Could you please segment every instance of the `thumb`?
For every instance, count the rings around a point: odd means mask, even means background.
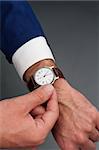
[[[46,137],[50,131],[53,127],[58,118],[59,114],[59,109],[58,104],[56,91],[54,89],[53,93],[50,98],[48,102],[47,101],[47,105],[45,113],[41,115],[42,116],[38,118],[38,115],[35,119],[35,120],[37,127],[41,127],[39,128],[38,129],[38,133],[40,134],[41,132],[41,136]],[[40,133],[39,131],[40,128]]]
[[[54,90],[54,87],[51,85],[46,85],[42,86],[34,91],[30,93],[23,96],[20,96],[20,100],[19,98],[20,102],[19,101],[21,109],[22,111],[23,109],[26,113],[28,111],[29,112],[39,105],[43,104],[44,103],[48,100],[49,100]]]

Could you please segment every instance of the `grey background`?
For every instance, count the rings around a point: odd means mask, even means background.
[[[73,86],[85,94],[96,107],[99,108],[99,2],[36,2],[30,1],[31,4],[45,32],[47,38],[54,54],[58,65],[64,73],[65,76]],[[1,84],[0,93],[0,98],[3,99],[24,94],[28,92],[27,88],[25,86],[21,81],[12,65],[8,64],[3,54],[0,51],[0,70],[1,68],[0,77],[0,86]],[[50,135],[47,140],[46,143],[39,147],[40,150],[57,150],[59,149],[52,136]],[[99,150],[99,144],[96,149]]]

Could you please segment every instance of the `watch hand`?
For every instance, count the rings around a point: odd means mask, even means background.
[[[44,76],[44,77],[49,74],[47,73],[50,71],[47,71]]]
[[[49,74],[46,74],[46,76],[51,75],[51,73],[47,73]]]

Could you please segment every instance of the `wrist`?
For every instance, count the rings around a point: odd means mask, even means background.
[[[63,88],[65,83],[65,87],[70,88],[70,86],[71,86],[65,78],[59,78],[59,79],[55,81],[54,86],[56,88],[61,88],[62,90],[62,86]]]
[[[67,100],[68,102],[71,98],[71,95],[72,87],[68,82],[68,81],[62,78],[59,78],[59,79],[55,81],[54,86],[55,89],[58,96],[58,100],[59,104],[62,104],[63,105],[67,103]]]
[[[45,60],[40,61],[36,63],[30,67],[26,70],[23,76],[23,80],[27,82],[28,82],[31,76],[39,69],[45,66],[49,66],[47,67],[53,66],[57,67],[57,66],[53,60],[49,59],[45,59]]]
[[[45,60],[40,61],[37,63],[33,65],[29,68],[27,69],[23,76],[23,80],[27,83],[27,87],[28,87],[30,91],[34,90],[34,89],[39,87],[38,81],[35,82],[35,80],[33,76],[33,74],[34,76],[36,72],[40,69],[44,67],[53,67],[52,73],[53,72],[55,76],[53,78],[53,82],[50,82],[54,85],[53,86],[59,85],[60,87],[61,83],[61,80],[64,80],[66,82],[63,78],[64,78],[64,76],[53,60],[49,59],[45,59]],[[47,79],[46,77],[45,81]]]

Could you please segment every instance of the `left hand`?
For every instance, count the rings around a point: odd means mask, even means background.
[[[89,102],[85,96],[84,96],[79,92],[73,88],[63,79],[60,79],[55,82],[54,86],[57,92],[58,100],[59,101],[60,115],[58,120],[56,124],[53,129],[53,134],[58,144],[62,150],[94,150],[96,149],[95,142],[99,141],[99,113],[95,107]]]
[[[19,148],[32,147],[36,149],[36,147],[44,142],[48,134],[53,127],[58,117],[59,112],[58,107],[57,98],[55,90],[52,85],[46,85],[48,86],[43,86],[32,92],[22,96],[19,96],[15,98],[7,99],[3,101],[0,101],[0,148]],[[47,102],[46,109],[44,110],[40,108],[40,114],[39,114],[34,117],[33,118],[31,114],[34,109],[35,109],[35,115],[37,112],[37,107],[46,102]]]

